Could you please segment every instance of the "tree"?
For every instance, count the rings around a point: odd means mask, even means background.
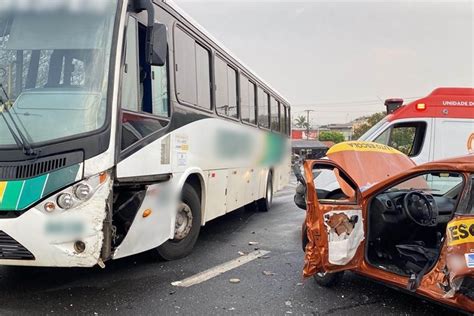
[[[301,115],[295,118],[295,126],[299,128],[302,128],[309,129],[309,124],[306,120],[306,117],[302,115]]]
[[[331,141],[335,143],[339,143],[345,141],[345,138],[343,134],[339,132],[326,131],[322,131],[319,136],[319,140],[322,141]]]
[[[356,128],[354,129],[353,138],[353,139],[357,139],[359,138],[372,127],[376,124],[386,116],[386,112],[380,112],[372,115],[368,117],[363,117],[359,118],[359,120],[366,119],[367,121]]]

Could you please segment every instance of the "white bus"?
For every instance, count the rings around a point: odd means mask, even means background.
[[[38,1],[31,0],[27,8],[24,2],[8,1],[0,9],[0,265],[87,267],[150,250],[168,261],[190,254],[202,226],[213,219],[245,206],[268,211],[272,203],[273,193],[289,183],[290,165],[290,107],[288,101],[252,72],[170,1],[134,0]]]

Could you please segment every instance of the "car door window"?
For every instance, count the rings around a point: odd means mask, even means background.
[[[325,169],[313,168],[314,183],[317,193],[317,197],[320,204],[347,203],[354,203],[356,199],[355,188],[345,180],[343,174],[336,168],[331,170]]]

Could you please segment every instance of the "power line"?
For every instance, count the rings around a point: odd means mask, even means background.
[[[329,106],[349,106],[355,104],[359,105],[364,104],[383,105],[383,101],[379,99],[372,99],[374,100],[370,100],[348,101],[337,101],[323,102],[321,101],[312,103],[298,104],[292,104],[292,107],[300,107],[304,106],[308,107]],[[419,96],[414,96],[412,97],[405,97],[402,99],[406,100],[417,99],[423,98]]]
[[[382,108],[380,109],[374,109],[356,110],[312,110],[313,112],[320,113],[355,113],[374,112],[380,112],[385,110]],[[293,111],[294,114],[301,113],[305,113],[306,111],[307,110],[303,110],[301,111]]]

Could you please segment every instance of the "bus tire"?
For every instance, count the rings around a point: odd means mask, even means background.
[[[259,211],[264,212],[268,212],[270,209],[272,205],[273,199],[273,185],[272,174],[271,171],[268,175],[266,188],[265,197],[261,199],[258,200],[257,203]]]
[[[182,202],[178,208],[179,215],[177,214],[175,229],[175,238],[167,241],[156,249],[159,257],[167,261],[176,260],[185,257],[191,253],[197,240],[201,226],[201,202],[199,197],[194,188],[190,185],[185,183],[182,192]],[[188,223],[190,223],[192,227],[188,227]],[[190,222],[190,214],[192,218]],[[185,232],[189,229],[188,233]]]
[[[255,201],[253,202],[252,202],[244,206],[244,210],[247,212],[254,212],[258,210],[258,206],[256,201]]]

